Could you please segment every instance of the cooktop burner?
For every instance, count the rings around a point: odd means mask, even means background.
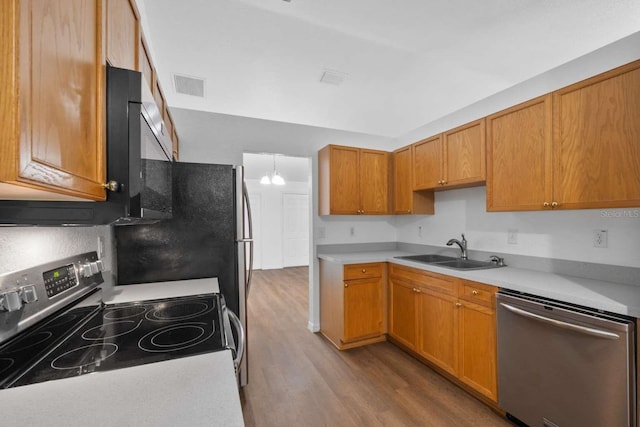
[[[220,298],[214,294],[197,296],[78,308],[63,314],[0,351],[0,381],[4,381],[4,387],[17,386],[80,375],[88,373],[122,368],[226,349],[222,327],[222,314]],[[65,331],[69,331],[72,319],[79,322],[71,336],[61,338]]]

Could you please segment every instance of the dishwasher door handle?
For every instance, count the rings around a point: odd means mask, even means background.
[[[617,334],[593,328],[578,325],[550,318],[536,314],[530,312],[501,302],[500,305],[511,312],[518,315],[535,320],[558,327],[571,330],[593,336],[608,339],[616,340],[621,337]]]

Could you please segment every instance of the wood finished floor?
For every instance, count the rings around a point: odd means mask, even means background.
[[[308,315],[308,270],[305,266],[280,270],[255,271],[248,303],[249,353],[249,384],[240,392],[246,426],[430,426],[437,427],[492,426],[511,426],[511,424],[465,392],[395,346],[386,342],[344,351],[337,350],[319,334],[312,333],[307,329]]]

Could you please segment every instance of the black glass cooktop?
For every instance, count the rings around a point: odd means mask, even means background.
[[[85,307],[72,310],[59,317],[57,322],[62,322],[67,318],[81,319],[80,326],[50,352],[51,343],[44,347],[38,341],[48,342],[48,336],[57,334],[45,325],[22,339],[11,344],[16,346],[3,350],[0,354],[0,381],[5,370],[5,386],[17,386],[150,363],[226,349],[222,329],[222,313],[219,296],[214,294],[197,296],[109,305],[101,307]],[[56,318],[47,325],[55,326]],[[68,325],[63,325],[61,329],[70,329]],[[43,347],[33,352],[35,346]],[[23,370],[32,364],[32,369]]]

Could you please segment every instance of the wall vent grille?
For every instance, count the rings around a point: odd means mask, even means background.
[[[205,80],[200,78],[191,77],[177,74],[174,74],[174,85],[176,93],[205,98]]]

